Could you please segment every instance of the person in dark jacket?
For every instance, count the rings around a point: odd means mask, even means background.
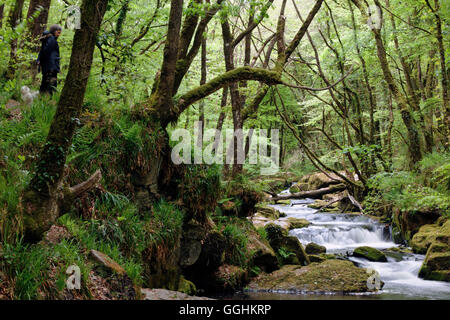
[[[60,71],[60,56],[59,47],[57,39],[60,35],[62,30],[61,26],[57,25],[52,25],[49,31],[45,31],[40,39],[42,43],[41,49],[38,56],[37,63],[39,67],[42,72],[42,80],[40,88],[40,93],[47,93],[52,94],[55,92],[57,85],[57,75]]]

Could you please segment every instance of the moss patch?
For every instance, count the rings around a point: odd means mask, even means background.
[[[368,261],[383,262],[387,262],[387,259],[384,253],[377,249],[366,246],[362,246],[355,249],[353,253],[353,256],[357,257],[361,257],[370,260]]]
[[[368,291],[367,282],[369,275],[366,270],[355,266],[350,261],[336,260],[326,260],[321,263],[312,263],[308,266],[302,267],[294,265],[288,265],[270,274],[262,274],[249,285],[248,289],[257,291],[284,290],[299,292],[339,292],[343,293],[354,292],[363,292]]]

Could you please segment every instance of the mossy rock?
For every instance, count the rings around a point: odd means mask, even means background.
[[[333,184],[338,184],[341,182],[339,177],[336,175],[332,173],[329,174],[330,176],[340,180],[333,180],[328,177],[328,176],[321,172],[313,174],[308,177],[308,190],[314,190],[322,188],[327,187]]]
[[[248,241],[247,245],[248,255],[251,256],[251,265],[258,267],[265,272],[271,272],[279,268],[277,257],[274,251],[269,244],[268,241],[260,237],[255,228],[252,230],[248,231]]]
[[[299,186],[296,184],[292,186],[289,188],[289,191],[291,194],[299,192],[300,190]]]
[[[270,274],[262,274],[248,285],[248,289],[254,291],[274,291],[279,290],[295,292],[312,292],[321,293],[328,292],[339,293],[362,292],[370,291],[367,286],[367,281],[370,275],[365,269],[356,267],[352,262],[334,259],[332,260],[326,260],[320,263],[314,262],[307,266],[302,267],[294,265],[287,265],[276,271]]]
[[[438,224],[435,225],[439,227],[434,236],[434,239],[428,249],[426,255],[425,259],[419,272],[419,277],[429,280],[445,281],[450,282],[450,220],[447,220],[440,228]]]
[[[265,217],[274,220],[279,219],[281,215],[280,216],[280,211],[279,211],[272,207],[271,206],[263,205],[258,204],[256,207],[256,210],[258,214],[260,214]]]
[[[248,281],[248,273],[242,268],[237,266],[231,265],[221,265],[214,275],[215,277],[215,284],[217,287],[217,291],[228,292],[234,292],[239,289],[243,288]]]
[[[439,232],[441,228],[438,224],[429,224],[421,227],[417,233],[413,237],[410,242],[410,245],[415,253],[421,254],[425,254],[432,243],[432,242],[436,240],[436,237]]]
[[[265,227],[266,232],[269,243],[274,249],[277,248],[281,247],[284,238],[288,236],[288,235],[287,231],[280,226],[276,224],[272,223],[268,223]]]
[[[298,239],[293,236],[289,236],[287,231],[280,226],[272,223],[266,225],[265,228],[267,235],[268,240],[270,245],[278,255],[282,263],[285,262],[285,258],[279,256],[280,249],[286,252],[290,252],[294,253],[297,260],[294,259],[294,257],[288,259],[288,261],[294,262],[299,264],[306,265],[310,263],[309,259],[302,245]]]
[[[195,295],[197,292],[196,286],[191,281],[187,280],[183,277],[181,277],[180,280],[177,291],[184,293],[188,295]]]
[[[316,200],[312,203],[307,205],[309,206],[308,207],[315,209],[320,209],[322,207],[326,206],[327,202],[328,201],[322,200],[318,199],[320,200]]]
[[[393,227],[395,227],[397,232],[399,231],[402,239],[410,243],[414,235],[419,231],[422,226],[431,224],[435,224],[439,217],[441,216],[439,211],[435,210],[427,211],[402,211],[398,208],[394,208],[392,216],[392,223]]]
[[[392,247],[387,249],[386,250],[386,251],[390,251],[394,252],[405,253],[410,254],[414,252],[409,248],[407,247]]]
[[[319,256],[325,259],[337,259],[337,256],[334,254],[330,254],[323,253],[319,254]]]
[[[318,255],[310,254],[308,256],[311,263],[316,262],[320,263],[321,262],[325,261],[327,259],[323,257]]]
[[[387,258],[383,252],[377,249],[370,247],[366,246],[362,246],[355,249],[353,253],[353,256],[357,257],[361,257],[370,260],[368,261],[381,262],[387,262]]]
[[[283,200],[279,200],[278,199],[277,204],[288,205],[292,204],[291,203],[291,200],[286,199],[286,200],[281,199]]]
[[[426,257],[419,272],[419,277],[429,280],[445,281],[450,282],[450,250],[448,245],[436,243],[433,243],[428,250]]]
[[[280,247],[282,248],[278,249],[278,258],[281,265],[299,265],[301,264],[297,256],[293,251],[288,248],[284,247]]]
[[[308,243],[305,248],[306,253],[310,255],[314,255],[324,253],[326,253],[326,247],[320,245],[312,242],[310,243]]]
[[[308,187],[309,187],[308,183],[303,183],[299,182],[298,184],[297,182],[297,186],[299,190],[300,191],[308,191]]]
[[[330,212],[335,213],[342,212],[342,211],[339,206],[339,202],[337,202],[333,203],[329,206],[326,205],[330,202],[328,201],[318,199],[313,203],[308,205],[308,207],[315,209],[321,209],[322,212]]]
[[[289,225],[289,230],[302,228],[307,227],[311,224],[308,220],[299,218],[291,217],[290,217],[286,219],[288,221]]]

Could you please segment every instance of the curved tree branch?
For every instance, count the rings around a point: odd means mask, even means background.
[[[182,113],[187,107],[199,100],[211,94],[229,84],[232,83],[245,80],[253,80],[262,82],[268,85],[282,84],[279,73],[259,68],[252,68],[247,66],[234,69],[214,78],[205,84],[191,90],[184,94],[178,99],[177,109],[177,115]]]

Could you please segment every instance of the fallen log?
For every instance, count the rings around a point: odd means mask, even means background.
[[[280,195],[271,198],[270,200],[275,201],[290,199],[300,199],[307,198],[318,199],[322,197],[323,195],[336,192],[345,190],[347,185],[343,184],[339,184],[337,185],[332,185],[328,187],[315,190],[297,192],[292,194]]]

